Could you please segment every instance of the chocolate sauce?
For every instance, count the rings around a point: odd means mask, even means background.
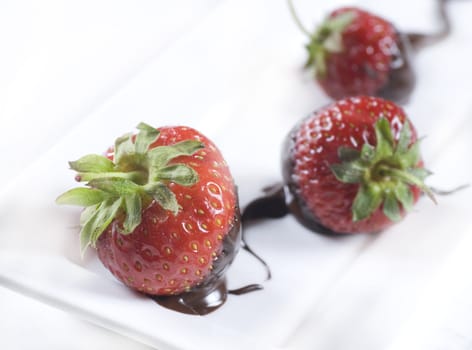
[[[264,259],[254,252],[247,243],[246,236],[247,229],[261,219],[274,218],[279,218],[283,217],[289,213],[289,209],[286,204],[282,186],[278,184],[276,185],[267,187],[263,189],[264,195],[251,201],[246,207],[242,214],[242,221],[244,229],[242,239],[242,248],[245,250],[258,260],[266,268],[266,280],[270,280],[272,276],[270,268]]]
[[[438,8],[438,17],[440,21],[441,28],[435,33],[407,33],[406,36],[412,47],[415,52],[426,46],[433,45],[446,38],[450,34],[451,30],[451,23],[446,7],[446,3],[451,0],[437,0]]]
[[[411,45],[406,35],[397,32],[398,41],[396,50],[392,55],[392,59],[390,64],[389,75],[387,83],[378,91],[377,95],[386,99],[394,101],[398,103],[407,103],[412,92],[416,84],[416,76],[412,65],[411,52],[412,52]]]
[[[435,44],[446,38],[450,34],[451,28],[451,24],[446,7],[446,3],[450,0],[438,0],[438,16],[441,23],[441,27],[439,31],[435,33],[397,33],[398,39],[397,51],[393,56],[390,67],[388,83],[377,92],[378,96],[400,103],[406,103],[415,86],[416,78],[412,64],[412,54],[427,46]]]
[[[227,290],[225,278],[215,279],[212,283],[207,283],[198,286],[187,292],[178,295],[164,296],[151,296],[152,299],[162,306],[172,310],[187,314],[198,315],[205,315],[214,311],[224,304],[227,299],[228,292]]]
[[[263,286],[259,284],[252,284],[236,289],[230,290],[229,289],[228,294],[237,295],[241,295],[256,291],[264,289],[263,288]]]
[[[265,193],[248,204],[243,213],[243,223],[252,224],[263,219],[281,218],[290,213],[304,226],[311,231],[330,236],[345,236],[346,234],[335,232],[323,226],[319,222],[309,210],[299,195],[295,196],[289,191],[296,191],[296,186],[294,182],[290,180],[287,185],[277,184],[271,187],[271,191]],[[268,277],[270,280],[270,270],[268,270]],[[264,260],[259,260],[264,264]]]
[[[264,196],[257,198],[248,204],[242,214],[242,221],[245,226],[246,227],[258,219],[273,218],[281,218],[288,214],[289,210],[285,202],[285,197],[281,184],[277,184],[263,189]]]
[[[202,316],[211,313],[223,305],[227,301],[228,294],[235,295],[241,295],[257,291],[262,290],[263,286],[259,284],[250,284],[237,289],[227,290],[226,279],[222,277],[210,283],[206,283],[195,288],[188,292],[173,296],[151,296],[158,304],[169,309],[183,313]]]
[[[237,295],[241,295],[256,291],[263,289],[263,286],[259,284],[251,284],[232,290],[228,290],[225,277],[225,273],[233,261],[238,252],[240,247],[246,250],[264,264],[267,270],[270,271],[267,264],[242,240],[242,232],[241,217],[238,209],[233,225],[229,232],[224,238],[222,243],[223,248],[220,254],[215,258],[211,272],[202,283],[194,287],[188,291],[177,295],[163,296],[148,295],[160,305],[172,310],[187,314],[198,315],[205,315],[214,311],[223,305],[227,301],[228,294]]]
[[[239,250],[242,234],[239,208],[237,208],[234,223],[227,235],[223,238],[222,245],[222,251],[214,260],[210,274],[206,277],[204,281],[187,292],[176,295],[166,296],[151,296],[151,298],[164,307],[187,314],[202,315],[208,314],[223,305],[227,298],[228,292],[224,275],[226,271],[233,261]]]
[[[245,235],[243,235],[242,242],[242,248],[245,250],[260,262],[264,267],[266,271],[266,281],[270,280],[272,276],[270,268],[266,261],[251,249],[246,240]]]

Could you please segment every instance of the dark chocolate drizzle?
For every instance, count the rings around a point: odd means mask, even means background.
[[[416,84],[416,77],[412,63],[412,58],[413,54],[419,51],[424,47],[436,44],[448,37],[451,31],[451,22],[447,10],[447,3],[451,0],[437,0],[438,16],[440,23],[440,29],[434,33],[397,33],[398,40],[397,45],[397,51],[393,56],[390,66],[388,82],[375,94],[386,99],[394,101],[401,104],[406,104]]]
[[[234,223],[227,235],[224,238],[222,242],[222,251],[214,260],[210,274],[204,280],[204,281],[187,292],[176,295],[164,296],[149,296],[160,305],[173,310],[188,314],[199,315],[205,315],[215,310],[225,303],[227,299],[228,292],[224,275],[238,253],[241,242],[242,233],[239,209],[237,209]]]
[[[162,306],[172,310],[187,314],[202,316],[211,313],[223,305],[228,298],[228,294],[235,295],[241,295],[261,290],[264,288],[261,284],[251,284],[235,289],[228,290],[225,277],[225,273],[233,261],[238,252],[241,247],[252,255],[263,264],[268,272],[268,279],[270,279],[270,270],[266,262],[256,254],[242,238],[242,229],[241,218],[238,208],[234,224],[229,232],[224,238],[222,243],[223,247],[221,253],[215,258],[211,272],[204,280],[203,282],[186,292],[177,295],[163,296],[148,295],[155,301]]]
[[[264,267],[266,271],[266,281],[271,279],[272,275],[270,268],[266,261],[252,250],[247,242],[245,234],[249,228],[258,221],[262,219],[273,218],[279,218],[283,217],[289,213],[289,209],[286,204],[284,195],[280,185],[263,188],[264,195],[251,201],[244,210],[242,214],[242,221],[244,229],[242,239],[242,248],[245,250],[258,260]]]
[[[263,189],[264,196],[257,198],[249,203],[244,210],[242,214],[242,221],[246,228],[247,227],[256,220],[267,218],[281,218],[288,214],[289,210],[285,202],[285,197],[282,186],[279,184],[274,185]]]
[[[183,313],[202,316],[210,313],[216,310],[226,302],[228,293],[225,278],[219,278],[221,279],[214,280],[213,283],[206,283],[194,288],[190,291],[178,295],[164,296],[149,296],[160,305],[169,309]]]
[[[248,204],[243,213],[243,224],[246,219],[247,224],[253,224],[260,220],[267,219],[281,218],[291,213],[300,223],[311,231],[325,235],[338,237],[347,235],[333,231],[320,224],[318,220],[314,216],[304,203],[304,202],[298,195],[294,196],[291,192],[296,188],[295,182],[291,181],[287,186],[279,183],[271,187],[271,191],[265,193]],[[292,186],[292,190],[288,189]],[[269,279],[270,277],[270,269],[269,271]],[[264,261],[260,259],[264,264]]]
[[[288,134],[282,146],[282,167],[283,183],[278,183],[263,189],[263,195],[251,201],[242,212],[242,219],[245,230],[251,225],[261,220],[266,219],[282,218],[288,214],[292,214],[300,223],[311,231],[321,234],[335,237],[346,236],[349,234],[336,232],[322,225],[319,220],[308,207],[300,194],[300,190],[296,182],[293,178],[293,159],[292,150],[294,149],[295,137],[297,131],[300,127],[312,115],[308,115],[297,123]]]
[[[440,21],[441,28],[435,33],[407,33],[406,36],[412,47],[414,51],[418,51],[424,47],[428,46],[433,45],[447,38],[451,31],[451,21],[448,14],[447,9],[446,3],[451,0],[437,0],[438,17]]]
[[[237,295],[241,295],[256,291],[264,289],[262,288],[264,287],[260,284],[251,284],[240,288],[234,289],[228,291],[228,294]]]
[[[266,281],[270,280],[272,276],[270,268],[266,261],[263,258],[253,251],[251,247],[247,244],[246,240],[245,235],[243,235],[241,247],[260,262],[264,267],[266,271]]]

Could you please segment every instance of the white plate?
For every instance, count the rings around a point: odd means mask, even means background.
[[[174,349],[309,348],[329,349],[348,348],[378,349],[386,345],[409,314],[409,307],[417,301],[424,285],[468,228],[467,193],[443,199],[437,208],[423,199],[416,211],[402,223],[378,236],[357,235],[338,240],[309,233],[291,217],[262,224],[248,232],[249,243],[271,266],[273,277],[262,291],[240,296],[231,296],[221,309],[205,317],[188,316],[162,308],[149,299],[136,294],[114,280],[91,253],[83,260],[79,259],[77,233],[78,209],[55,206],[54,200],[58,194],[75,185],[72,172],[67,169],[67,162],[84,154],[104,151],[116,136],[133,129],[141,120],[154,125],[187,124],[207,134],[221,149],[239,186],[242,206],[258,195],[261,187],[280,180],[279,158],[282,139],[297,120],[328,101],[301,67],[304,59],[303,37],[294,27],[284,3],[232,0],[225,3],[194,31],[177,42],[125,88],[87,118],[0,194],[0,229],[1,233],[0,283],[79,315],[84,318],[157,347]],[[462,31],[441,47],[419,57],[419,89],[407,109],[421,134],[429,135],[423,146],[426,162],[439,175],[432,178],[436,185],[458,184],[471,181],[471,165],[461,163],[472,145],[469,98],[458,89],[440,90],[428,89],[432,81],[472,74],[467,64],[471,54],[460,44]],[[264,270],[255,260],[242,251],[228,273],[229,287],[235,287],[264,280]],[[461,52],[456,69],[446,73],[436,68],[438,58],[450,57],[446,49]],[[445,109],[444,103],[453,97],[456,103]],[[314,5],[300,0],[300,5],[314,10]],[[454,158],[446,152],[455,148]]]

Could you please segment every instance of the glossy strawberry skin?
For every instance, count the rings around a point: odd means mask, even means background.
[[[347,184],[339,181],[332,172],[330,166],[339,162],[338,151],[340,147],[349,147],[360,151],[364,142],[374,146],[376,142],[374,124],[382,116],[389,121],[395,140],[398,140],[400,132],[405,122],[409,121],[402,109],[391,102],[376,97],[356,97],[339,101],[317,111],[304,120],[291,131],[285,146],[286,152],[284,156],[284,180],[295,199],[292,205],[294,210],[307,225],[316,230],[326,233],[370,233],[382,231],[393,223],[390,219],[386,217],[380,207],[369,218],[354,222],[352,216],[352,205],[359,188],[359,184]],[[412,185],[411,189],[415,203],[418,199],[421,191]],[[416,132],[410,121],[411,131],[411,144],[417,140]],[[421,159],[417,166],[422,166]]]
[[[230,231],[239,229],[239,213],[234,183],[228,167],[215,145],[203,135],[188,127],[160,127],[160,137],[150,148],[163,145],[171,145],[183,140],[194,139],[200,141],[206,146],[191,156],[180,156],[171,162],[176,163],[186,163],[198,173],[199,181],[194,185],[188,187],[172,183],[168,185],[176,196],[181,209],[176,216],[165,210],[154,201],[143,211],[141,224],[129,235],[120,234],[120,220],[115,220],[100,237],[96,245],[100,260],[118,279],[133,289],[153,295],[167,295],[183,293],[212,277],[214,265],[222,253],[223,243]],[[219,267],[218,274],[222,274],[226,268]]]
[[[414,78],[409,59],[407,44],[391,23],[366,11],[351,7],[345,7],[332,12],[329,17],[333,18],[343,13],[354,12],[355,16],[353,20],[342,32],[342,51],[329,53],[326,60],[326,72],[317,75],[317,80],[326,93],[332,98],[337,99],[352,96],[362,95],[379,96],[404,103],[413,88]]]

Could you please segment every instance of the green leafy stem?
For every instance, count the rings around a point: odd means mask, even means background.
[[[292,0],[288,0],[288,4],[291,15],[299,29],[309,38],[309,42],[306,46],[308,53],[308,58],[305,67],[307,68],[313,66],[318,76],[323,77],[327,72],[326,61],[329,53],[339,53],[343,51],[342,34],[345,29],[354,19],[356,15],[354,11],[347,11],[330,18],[325,19],[312,34],[301,22],[295,10]]]
[[[204,147],[202,142],[195,140],[187,140],[166,146],[151,147],[159,137],[160,131],[144,123],[140,123],[137,127],[139,131],[136,135],[128,134],[118,138],[115,142],[113,160],[101,155],[90,154],[69,163],[71,169],[77,171],[76,180],[80,182],[86,182],[86,187],[73,188],[59,196],[55,201],[59,204],[64,204],[80,206],[85,208],[81,215],[81,251],[84,252],[89,245],[95,246],[97,240],[114,219],[123,217],[120,229],[121,234],[131,234],[141,222],[143,208],[155,200],[164,209],[176,215],[180,208],[175,195],[167,186],[171,182],[186,186],[191,186],[198,182],[199,178],[195,170],[184,163],[169,163],[176,158],[182,156],[190,156],[200,149]]]
[[[374,147],[366,143],[360,151],[350,148],[342,147],[337,151],[342,163],[332,165],[331,169],[338,180],[344,183],[359,184],[359,190],[353,202],[352,211],[353,220],[358,221],[368,218],[381,206],[384,213],[390,220],[397,221],[401,219],[402,208],[407,211],[412,209],[414,202],[412,187],[416,187],[420,189],[436,202],[434,195],[430,188],[424,184],[424,180],[431,173],[420,165],[420,159],[419,140],[411,144],[412,133],[409,122],[405,121],[401,130],[398,142],[395,142],[389,122],[386,118],[380,117],[375,124],[376,146]]]

